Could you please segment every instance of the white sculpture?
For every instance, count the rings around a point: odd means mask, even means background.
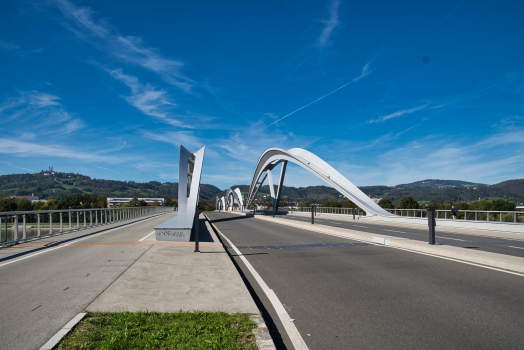
[[[200,183],[205,149],[205,146],[195,153],[191,153],[181,145],[180,148],[179,174],[178,191],[178,214],[155,228],[156,239],[160,241],[189,241],[195,218],[196,208],[198,203]]]
[[[277,148],[268,148],[261,156],[257,164],[252,180],[247,201],[247,208],[253,202],[260,188],[263,184],[266,178],[268,178],[270,192],[273,204],[273,214],[277,213],[285,174],[288,160],[300,166],[319,177],[353,202],[361,208],[366,211],[367,215],[374,215],[392,217],[397,217],[379,206],[365,194],[341,174],[327,163],[312,153],[300,148],[294,148],[287,151]],[[277,190],[275,194],[272,171],[280,163],[282,164]]]

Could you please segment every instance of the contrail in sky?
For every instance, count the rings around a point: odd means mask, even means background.
[[[483,91],[491,88],[505,83],[519,78],[523,77],[524,75],[520,75],[520,76],[515,77],[504,81],[500,83],[495,84],[488,87],[484,88],[480,90],[479,89],[479,93],[481,91]]]
[[[376,70],[380,68],[380,67],[370,72],[367,72],[368,68],[368,64],[366,64],[363,69],[362,75],[345,84],[325,95],[324,95],[317,99],[305,105],[286,115],[270,124],[263,129],[265,129],[276,123],[297,112],[317,102],[334,93],[355,82],[370,74]]]
[[[311,57],[309,56],[303,61],[295,68],[283,79],[277,84],[277,86],[285,80],[295,71],[304,63]]]

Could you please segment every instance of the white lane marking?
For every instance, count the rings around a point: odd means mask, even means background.
[[[57,343],[79,322],[83,319],[82,318],[87,314],[85,313],[79,313],[58,332],[45,344],[38,350],[52,350]]]
[[[139,240],[139,241],[143,241],[144,240],[151,235],[155,233],[155,231],[154,231],[150,233],[146,236]]]
[[[519,249],[524,249],[524,247],[509,246],[508,246],[509,247]]]
[[[293,345],[296,350],[308,350],[307,346],[295,325],[281,302],[272,289],[270,289],[263,279],[245,257],[229,239],[214,225],[213,225],[217,231],[228,243],[233,249],[238,256],[244,263],[268,298],[272,304]]]
[[[406,233],[407,232],[399,231],[385,229],[383,230],[390,232],[402,233]]]
[[[440,236],[436,236],[434,237],[441,238],[451,240],[461,241],[465,241],[466,240],[460,239],[452,238]]]
[[[55,247],[47,249],[37,253],[33,254],[11,261],[1,264],[0,263],[0,267],[16,262],[29,258],[54,250],[66,247],[77,242],[104,234],[123,228],[126,228],[135,224],[141,223],[150,219],[158,217],[158,215],[155,215],[155,216],[147,219],[138,221],[121,227],[116,228],[94,235],[93,235],[70,242],[62,246]]]
[[[421,252],[409,249],[397,247],[387,246],[382,246],[411,252],[415,253],[434,257],[461,263],[475,266],[487,269],[489,269],[510,274],[518,275],[519,276],[524,277],[524,274],[522,273],[510,271],[484,265],[468,262],[452,258],[440,256],[434,254]]]
[[[336,222],[332,222],[330,223],[340,225],[341,223]]]
[[[353,226],[365,228],[367,228],[369,227],[357,225],[351,225]]]

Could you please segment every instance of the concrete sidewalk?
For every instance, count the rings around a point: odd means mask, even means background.
[[[261,314],[234,265],[210,226],[202,214],[199,221],[200,235],[200,253],[194,252],[194,243],[157,242],[154,235],[142,243],[152,242],[151,248],[144,254],[87,307],[87,311],[102,311],[106,312],[135,311],[176,312],[180,310],[187,311],[224,311],[230,313],[240,312],[255,314]]]

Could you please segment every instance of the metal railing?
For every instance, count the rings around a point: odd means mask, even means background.
[[[524,224],[524,212],[520,211],[492,211],[470,210],[458,210],[456,217],[456,220],[478,221],[510,223]],[[398,216],[409,217],[427,218],[427,209],[384,209]],[[352,208],[324,207],[316,206],[317,214],[327,214],[352,215]],[[453,219],[453,217],[450,210],[435,210],[435,217],[438,219]],[[295,211],[300,212],[311,212],[311,207],[299,207],[297,208],[282,208],[282,210],[288,210],[291,212]],[[355,207],[355,215],[366,215],[365,211]]]
[[[366,215],[366,212],[359,208],[349,208],[329,207],[325,207],[315,206],[317,214],[330,214],[349,215],[353,215],[353,209],[355,214],[361,216]],[[306,212],[311,213],[311,207],[299,207],[297,208],[287,208],[292,211],[302,212]],[[284,210],[285,208],[281,208]]]
[[[25,241],[29,239],[44,237],[55,234],[90,228],[98,226],[132,219],[143,216],[169,211],[173,211],[173,207],[155,206],[149,206],[145,207],[117,208],[104,208],[82,209],[27,211],[0,212],[0,245],[12,244]],[[22,226],[22,230],[20,233],[20,226]],[[64,224],[67,225],[64,229]]]
[[[479,221],[494,222],[517,223],[524,224],[524,212],[514,211],[492,211],[470,210],[459,210],[456,214],[456,219],[460,220]],[[427,209],[384,209],[396,215],[410,217],[427,217]],[[453,216],[450,210],[435,210],[435,217],[438,219],[453,219]]]

